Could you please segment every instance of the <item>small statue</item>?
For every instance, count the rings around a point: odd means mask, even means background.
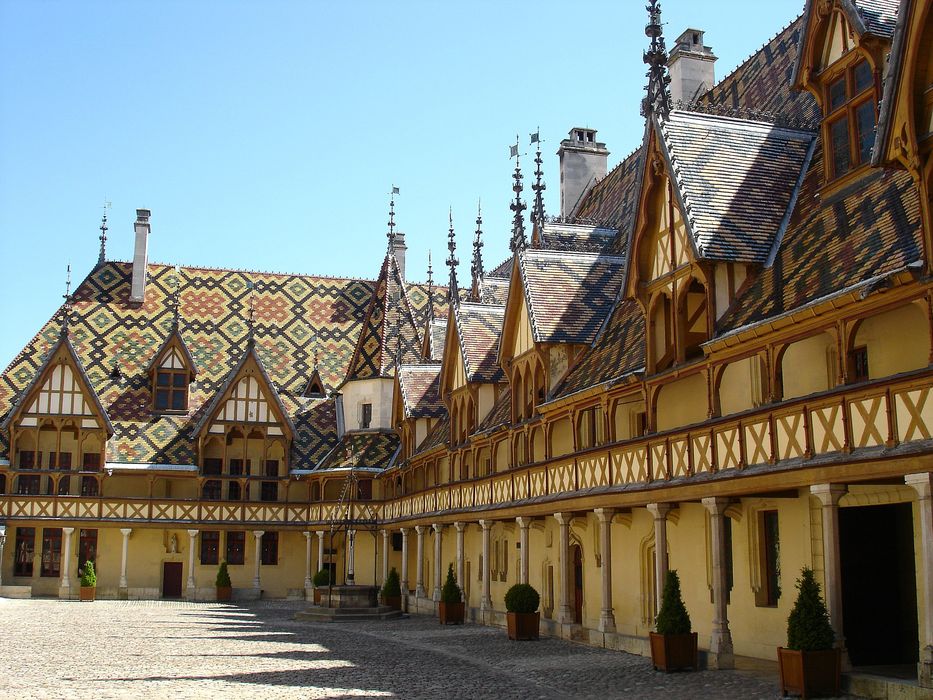
[[[168,553],[173,554],[178,554],[178,543],[177,536],[173,533],[170,538],[169,543]]]

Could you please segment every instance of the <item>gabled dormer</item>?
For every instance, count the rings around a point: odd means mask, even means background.
[[[180,332],[176,327],[153,357],[147,369],[150,379],[152,402],[152,410],[157,413],[185,413],[189,408],[189,386],[195,379],[197,372],[196,364]]]
[[[809,91],[814,97],[821,110],[825,182],[831,183],[859,172],[870,163],[874,141],[885,61],[896,21],[896,10],[874,2],[870,8],[862,7],[864,0],[810,0],[805,11],[805,30],[794,78],[795,87]]]
[[[242,356],[205,409],[191,434],[197,440],[203,499],[275,501],[284,496],[284,489],[279,489],[279,483],[288,478],[290,449],[295,433],[295,428],[259,356],[254,342],[251,338]]]
[[[305,385],[302,391],[302,396],[306,398],[322,399],[327,397],[327,391],[317,366],[315,366],[311,376]]]
[[[441,366],[435,362],[430,364],[402,365],[397,373],[394,396],[393,423],[401,438],[401,459],[405,460],[411,457],[433,428],[444,415],[445,408],[439,397],[439,385]]]

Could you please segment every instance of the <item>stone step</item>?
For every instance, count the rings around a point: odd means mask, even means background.
[[[332,622],[376,620],[384,620],[401,618],[403,613],[388,606],[379,606],[371,608],[330,608],[318,606],[313,606],[304,611],[299,612],[295,614],[295,619],[316,622]]]

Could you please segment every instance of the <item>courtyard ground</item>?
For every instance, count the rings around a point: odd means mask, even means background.
[[[294,621],[293,614],[305,606],[296,602],[262,602],[243,605],[154,601],[98,601],[91,604],[53,600],[0,600],[0,698],[188,699],[389,697],[408,698],[525,698],[778,698],[777,680],[768,674],[729,671],[665,674],[654,672],[648,659],[552,639],[520,643],[508,641],[504,630],[476,625],[440,627],[432,617],[413,617],[394,621],[318,624]]]

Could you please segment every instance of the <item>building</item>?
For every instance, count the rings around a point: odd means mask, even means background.
[[[504,592],[515,582],[531,582],[542,594],[542,626],[550,633],[644,654],[666,570],[680,570],[687,607],[711,666],[731,668],[735,654],[770,659],[782,642],[799,570],[811,566],[822,584],[839,645],[852,666],[917,664],[921,685],[933,686],[933,399],[932,201],[933,19],[928,0],[809,0],[803,14],[723,80],[714,80],[715,57],[700,30],[688,29],[666,53],[657,5],[651,2],[644,139],[641,146],[609,171],[607,150],[591,129],[573,129],[561,145],[561,213],[545,217],[539,166],[527,237],[521,172],[516,162],[512,258],[486,272],[478,216],[469,283],[460,284],[451,225],[447,287],[413,283],[406,278],[404,237],[390,224],[387,252],[375,282],[148,265],[149,211],[139,209],[133,263],[102,260],[0,377],[4,461],[0,471],[4,593],[73,597],[82,561],[95,558],[103,596],[212,598],[217,563],[227,560],[238,596],[305,597],[318,567],[358,582],[382,582],[390,566],[399,569],[409,609],[432,612],[447,565],[454,564],[473,619],[501,624]]]

